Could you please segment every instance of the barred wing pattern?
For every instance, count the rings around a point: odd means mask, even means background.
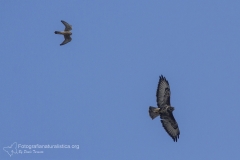
[[[172,113],[173,112],[168,112],[166,113],[160,114],[161,120],[162,125],[165,130],[169,135],[170,136],[171,136],[175,143],[176,141],[177,143],[177,138],[178,140],[180,133],[180,129],[179,131],[178,125]]]
[[[170,107],[170,97],[171,93],[169,84],[165,77],[164,78],[161,74],[159,81],[156,95],[157,100],[157,104],[159,108],[162,107],[166,106],[164,105],[169,105]]]

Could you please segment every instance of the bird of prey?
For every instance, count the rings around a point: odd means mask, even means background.
[[[61,21],[64,25],[65,26],[65,30],[63,31],[57,31],[53,32],[56,34],[60,34],[63,35],[65,40],[59,45],[61,46],[71,41],[72,39],[70,36],[72,35],[71,30],[72,30],[72,26],[70,25],[66,22],[62,20]]]
[[[165,77],[162,76],[162,74],[159,78],[159,81],[157,91],[156,93],[157,103],[158,108],[150,106],[149,109],[149,114],[152,119],[153,119],[160,115],[161,121],[163,127],[166,131],[172,138],[175,141],[173,142],[177,142],[178,137],[179,139],[180,131],[178,127],[178,124],[175,119],[172,112],[174,111],[174,107],[171,106],[170,101],[170,97],[171,93],[169,84]]]

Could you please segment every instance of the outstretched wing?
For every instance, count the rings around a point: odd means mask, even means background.
[[[164,107],[166,104],[170,106],[170,94],[171,96],[170,88],[169,84],[165,77],[164,77],[161,75],[159,79],[158,87],[157,90],[156,94],[157,100],[157,104],[159,108],[162,107]]]
[[[176,141],[177,143],[177,138],[178,140],[180,133],[180,129],[179,131],[178,125],[172,113],[173,112],[168,112],[168,114],[164,113],[166,114],[160,114],[161,120],[162,125],[166,131],[172,138],[174,141],[174,142]]]
[[[65,31],[69,31],[72,30],[72,26],[70,25],[66,22],[62,20],[60,21],[64,24],[65,28]]]
[[[65,40],[59,45],[63,45],[71,41],[73,39],[69,36],[71,35],[64,35]]]

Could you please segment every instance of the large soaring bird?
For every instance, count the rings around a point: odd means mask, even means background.
[[[62,20],[61,21],[64,25],[65,26],[65,30],[63,31],[56,31],[53,33],[58,34],[64,35],[65,40],[59,45],[63,45],[71,41],[72,39],[70,36],[72,35],[71,30],[72,30],[72,26],[70,25],[66,22]]]
[[[159,79],[158,87],[157,90],[156,95],[158,108],[150,106],[149,109],[149,114],[152,119],[153,119],[160,115],[162,125],[166,131],[172,138],[175,141],[173,142],[177,142],[178,137],[179,139],[180,131],[178,127],[178,124],[175,119],[172,112],[174,111],[174,107],[171,106],[170,101],[170,97],[171,93],[169,84],[165,77],[164,77],[161,75]]]

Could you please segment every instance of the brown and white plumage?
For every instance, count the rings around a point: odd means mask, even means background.
[[[156,95],[158,108],[150,106],[149,109],[149,114],[152,119],[153,119],[160,115],[162,125],[166,131],[172,138],[175,142],[179,138],[180,132],[179,127],[178,129],[178,124],[175,119],[172,113],[174,109],[174,107],[172,107],[170,103],[170,99],[171,93],[169,84],[165,77],[164,77],[161,75],[159,79],[158,87],[157,90]]]
[[[63,45],[71,41],[72,40],[71,36],[72,34],[71,29],[72,31],[72,26],[70,25],[66,22],[62,20],[61,21],[64,25],[65,26],[65,30],[63,31],[57,31],[53,32],[56,34],[60,34],[64,36],[64,41],[59,45]]]

